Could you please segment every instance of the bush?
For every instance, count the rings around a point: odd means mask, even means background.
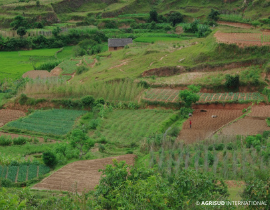
[[[57,160],[55,154],[51,152],[44,152],[42,157],[43,161],[46,165],[50,167],[54,167],[57,163]]]
[[[233,143],[229,142],[231,143],[228,143],[226,147],[228,151],[229,150],[233,150],[234,148],[234,147]]]
[[[215,150],[220,151],[222,151],[224,148],[225,147],[223,143],[219,143],[221,144],[215,144],[214,146]]]
[[[27,102],[28,98],[26,94],[21,94],[19,100],[20,105],[23,105]]]
[[[22,145],[26,143],[27,142],[27,138],[23,137],[18,137],[13,139],[13,144],[16,145]]]
[[[230,89],[238,89],[240,84],[239,77],[239,75],[232,76],[228,74],[226,76],[225,88]]]
[[[0,136],[0,145],[3,146],[10,146],[12,143],[11,137],[9,136]]]
[[[63,61],[49,61],[47,62],[42,64],[36,67],[35,70],[48,70],[49,72],[61,63]]]
[[[89,128],[92,129],[96,129],[98,126],[100,122],[100,120],[98,119],[94,119],[90,120],[89,124]]]
[[[169,130],[167,134],[173,137],[177,137],[179,135],[180,129],[178,126],[174,126],[173,128]]]
[[[76,72],[78,75],[83,74],[81,73],[85,72],[89,70],[86,66],[82,65],[82,66],[77,67]]]
[[[105,146],[101,144],[99,144],[99,152],[101,152],[101,153],[105,151]]]
[[[1,179],[0,182],[1,180],[0,184],[1,182],[0,186],[3,187],[12,187],[13,186],[13,182],[11,180],[7,179],[3,178],[5,179]]]
[[[81,98],[81,103],[82,101],[83,106],[90,107],[92,107],[95,101],[94,97],[89,95],[87,96],[85,96]]]

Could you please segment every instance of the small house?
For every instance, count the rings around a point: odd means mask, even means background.
[[[121,39],[115,38],[111,38],[113,39],[108,39],[108,45],[109,51],[114,51],[122,49],[127,45],[131,43],[132,43],[132,38],[125,38]]]

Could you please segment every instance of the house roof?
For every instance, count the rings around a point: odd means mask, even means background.
[[[108,46],[111,47],[122,47],[127,45],[128,44],[132,43],[132,38],[124,38],[122,39],[108,39]]]

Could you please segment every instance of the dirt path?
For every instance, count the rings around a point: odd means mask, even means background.
[[[93,63],[88,65],[91,66],[89,67],[93,68],[97,62],[98,62],[96,58],[95,58]]]
[[[127,65],[129,60],[128,58],[127,60],[125,60],[121,61],[121,64],[114,66],[109,68],[109,70],[116,68],[119,68],[123,66],[123,65]]]
[[[36,184],[32,189],[45,190],[43,189],[50,190],[54,190],[69,191],[74,192],[76,191],[81,193],[84,191],[93,190],[95,186],[99,184],[99,180],[102,173],[97,170],[104,169],[107,164],[112,164],[112,160],[115,159],[119,161],[125,161],[129,165],[134,163],[135,155],[124,155],[122,156],[112,157],[100,159],[92,160],[76,161],[78,162],[71,163],[65,166],[40,182],[40,183]]]
[[[221,25],[233,26],[234,27],[248,29],[252,28],[252,25],[243,23],[230,22],[224,21],[218,21],[217,23]]]

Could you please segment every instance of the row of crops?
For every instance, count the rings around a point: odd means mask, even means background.
[[[208,103],[220,101],[220,102],[239,101],[237,102],[254,101],[264,101],[265,99],[263,95],[257,92],[249,93],[242,93],[238,92],[234,93],[232,92],[229,92],[225,93],[198,93],[200,97],[199,102],[200,103]],[[179,90],[163,89],[151,89],[146,91],[144,96],[144,100],[149,101],[156,101],[173,102],[171,103],[178,102],[180,100],[178,96],[179,94]]]
[[[11,181],[16,183],[18,182],[22,182],[30,180],[36,178],[49,172],[50,172],[50,168],[44,165],[40,165],[32,164],[28,165],[22,164],[23,165],[15,166],[0,166],[0,178],[3,178],[11,180]]]
[[[42,110],[36,111],[28,116],[9,123],[4,127],[7,128],[13,128],[35,132],[37,132],[56,135],[64,135],[71,131],[75,122],[76,119],[82,115],[86,113],[86,111],[76,110],[54,109],[50,110]]]

